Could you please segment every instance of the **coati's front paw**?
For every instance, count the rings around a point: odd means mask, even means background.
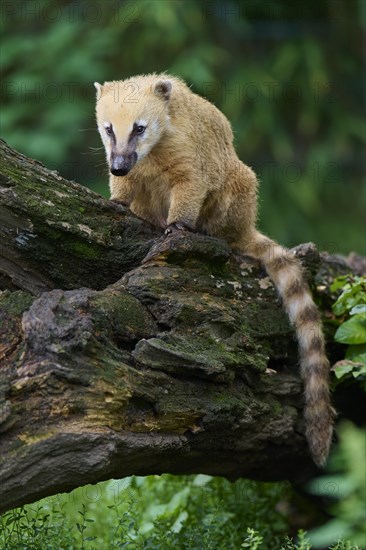
[[[194,228],[190,225],[184,222],[181,222],[177,221],[179,222],[175,222],[168,225],[165,231],[165,235],[169,235],[176,231],[193,231]]]

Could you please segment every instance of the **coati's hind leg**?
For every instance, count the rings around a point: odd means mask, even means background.
[[[262,262],[278,291],[291,322],[295,328],[299,344],[301,373],[305,388],[305,408],[306,434],[308,442],[314,461],[319,465],[323,465],[326,461],[328,455],[332,437],[335,412],[331,404],[329,388],[329,364],[325,351],[325,345],[320,314],[313,300],[305,278],[303,269],[299,261],[290,250],[283,247],[255,230],[243,246],[242,251],[258,259]]]

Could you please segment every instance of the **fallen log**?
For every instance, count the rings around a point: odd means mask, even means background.
[[[129,211],[56,174],[0,143],[3,158],[0,174],[0,289],[0,511],[89,483],[131,475],[201,473],[225,476],[233,481],[241,476],[262,480],[304,480],[315,471],[304,437],[302,386],[297,363],[297,343],[268,276],[257,263],[245,257],[234,256],[226,244],[218,239],[191,233],[175,233],[165,238],[160,230],[137,218]],[[357,262],[318,253],[313,245],[302,245],[296,251],[308,268],[310,278],[326,320],[331,302],[329,283],[335,275],[361,269]],[[337,347],[329,346],[330,357],[337,355]],[[332,335],[332,325],[326,325],[327,334]]]

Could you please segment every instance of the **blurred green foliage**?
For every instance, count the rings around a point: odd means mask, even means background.
[[[261,181],[261,229],[288,246],[311,240],[321,248],[335,252],[364,251],[362,174],[364,170],[365,122],[362,116],[362,53],[366,3],[362,0],[309,0],[299,3],[288,0],[211,0],[111,0],[89,1],[45,0],[3,1],[1,7],[3,42],[1,53],[2,89],[1,135],[10,145],[60,171],[65,177],[79,181],[106,195],[108,175],[102,150],[92,150],[101,146],[94,119],[94,81],[117,80],[140,73],[167,71],[184,78],[194,90],[214,102],[231,120],[235,133],[237,150],[241,159],[256,169]]]
[[[350,434],[357,439],[349,450],[348,434],[345,448],[337,453],[338,458],[347,457],[351,461],[353,451],[358,451],[344,472],[318,479],[312,490],[319,495],[344,497],[344,501],[334,506],[336,517],[311,534],[311,544],[305,531],[294,529],[293,522],[304,520],[300,507],[292,509],[293,492],[288,483],[261,483],[245,480],[232,483],[222,478],[204,475],[178,476],[169,475],[125,478],[79,488],[68,494],[60,494],[3,514],[0,518],[0,550],[71,550],[76,549],[101,550],[123,548],[134,550],[166,550],[170,549],[189,550],[238,550],[243,547],[252,550],[309,550],[323,546],[323,540],[331,550],[359,550],[363,549],[362,528],[362,492],[364,485],[356,485],[363,480],[360,441],[357,429]],[[354,474],[350,469],[354,462],[357,468]],[[291,531],[295,537],[288,536]]]
[[[331,458],[328,468],[329,474],[311,482],[310,489],[314,494],[332,497],[332,504],[328,506],[333,516],[326,524],[313,530],[309,535],[310,540],[316,548],[324,548],[331,544],[337,539],[346,539],[353,544],[362,548],[366,548],[366,508],[365,504],[366,490],[366,433],[365,428],[360,428],[349,422],[343,421],[338,430],[340,438],[339,443]]]
[[[278,503],[293,493],[287,483],[263,484],[245,480],[239,480],[233,484],[222,478],[204,475],[188,476],[161,476],[133,477],[78,488],[68,495],[57,495],[6,513],[0,517],[0,547],[9,550],[33,548],[32,543],[37,542],[34,548],[58,548],[66,550],[73,548],[97,549],[120,548],[163,550],[171,549],[214,550],[220,548],[239,549],[244,542],[244,547],[255,549],[255,542],[264,542],[258,548],[279,549],[288,529],[287,519],[275,508]],[[54,546],[57,540],[63,542],[58,546]]]

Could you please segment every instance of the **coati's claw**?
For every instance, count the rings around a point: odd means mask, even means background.
[[[165,231],[165,235],[169,235],[173,233],[175,231],[191,231],[192,229],[191,227],[183,222],[175,222],[170,224],[169,224]]]
[[[119,199],[111,199],[113,203],[119,204],[127,208],[129,208],[130,205],[129,202]]]

